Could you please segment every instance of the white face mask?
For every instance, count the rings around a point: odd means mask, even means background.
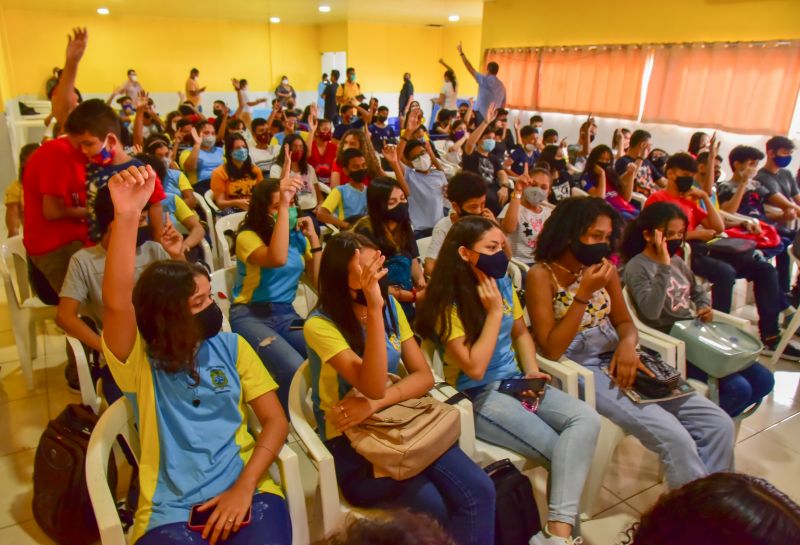
[[[531,143],[525,145],[525,147],[526,151],[530,153],[530,152],[534,152],[536,149],[536,148],[535,144],[529,144]]]
[[[136,76],[135,74],[130,76],[130,80],[133,82],[137,82],[138,80],[137,74]]]
[[[169,157],[167,156],[166,156],[162,158],[162,162],[163,162],[167,170],[171,169],[171,161]]]
[[[201,140],[202,147],[209,148],[214,146],[216,142],[216,137],[213,135],[207,135],[202,137],[202,142]]]
[[[282,79],[281,82],[282,85],[287,85],[288,83],[288,79]]]
[[[422,171],[426,171],[430,170],[431,166],[431,157],[426,153],[412,160],[412,164],[415,170]]]
[[[526,187],[523,194],[527,202],[533,206],[536,206],[545,201],[547,197],[547,192],[541,188],[537,186]]]

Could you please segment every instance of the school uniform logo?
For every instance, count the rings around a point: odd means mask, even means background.
[[[395,350],[399,352],[401,349],[401,343],[399,337],[394,333],[393,332],[389,338],[389,341],[392,346]]]
[[[229,391],[229,381],[227,376],[224,371],[221,367],[220,367],[210,369],[210,375],[211,383],[215,393],[220,393],[225,391]]]

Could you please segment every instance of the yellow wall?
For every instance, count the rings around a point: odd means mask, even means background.
[[[551,45],[565,45],[674,42],[687,41],[740,41],[800,38],[800,0],[669,0],[657,3],[638,0],[616,0],[612,2],[601,2],[597,0],[572,0],[566,3],[540,0],[497,0],[484,4],[481,48]]]
[[[438,93],[443,83],[444,68],[437,62],[441,57],[456,70],[460,85],[459,94],[463,96],[477,91],[476,84],[463,67],[455,48],[458,41],[462,39],[466,54],[477,60],[480,49],[480,25],[455,26],[443,28],[427,27],[423,25],[398,25],[358,22],[349,22],[347,65],[356,67],[358,80],[365,92],[398,92],[402,86],[402,76],[404,72],[411,72],[416,93]]]
[[[65,13],[0,8],[0,99],[26,95],[43,95],[45,82],[53,67],[63,64],[67,31],[78,25],[89,26],[89,46],[81,65],[77,85],[85,94],[108,93],[125,80],[127,67],[135,68],[145,89],[155,93],[182,91],[190,68],[196,66],[200,71],[200,82],[211,91],[230,91],[230,77],[247,78],[253,91],[274,90],[282,75],[287,75],[296,90],[316,90],[321,72],[321,52],[326,51],[347,51],[348,65],[357,67],[359,81],[367,94],[399,92],[404,71],[411,71],[417,93],[437,93],[442,85],[444,68],[436,62],[441,57],[457,70],[460,96],[475,96],[476,84],[464,68],[456,52],[457,42],[462,41],[467,54],[475,63],[480,57],[481,25],[458,25],[436,28],[408,24],[402,25],[349,22],[315,25],[266,24],[204,19],[178,21],[159,17],[78,16]]]

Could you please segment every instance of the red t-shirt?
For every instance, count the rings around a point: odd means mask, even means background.
[[[327,142],[324,153],[320,153],[316,143],[312,141],[310,144],[311,148],[311,153],[308,162],[315,170],[318,178],[330,178],[336,155],[337,147],[333,142]]]
[[[694,200],[674,196],[668,193],[668,191],[663,189],[655,192],[650,195],[646,202],[645,207],[657,202],[667,202],[678,206],[688,218],[688,227],[687,232],[695,230],[707,216],[707,212],[700,207]]]
[[[71,219],[47,220],[43,213],[43,199],[45,195],[61,198],[68,207],[85,206],[86,198],[86,174],[85,170],[86,158],[65,136],[46,142],[35,151],[26,164],[23,181],[24,193],[24,219],[23,242],[29,255],[41,255],[51,252],[76,240],[88,245],[88,233],[86,221]]]

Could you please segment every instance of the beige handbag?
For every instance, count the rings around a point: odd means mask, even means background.
[[[360,424],[344,432],[356,451],[373,464],[375,478],[388,477],[400,481],[416,476],[428,467],[458,440],[460,433],[460,412],[455,406],[445,404],[427,395],[420,398],[414,398],[400,402],[377,412]]]

